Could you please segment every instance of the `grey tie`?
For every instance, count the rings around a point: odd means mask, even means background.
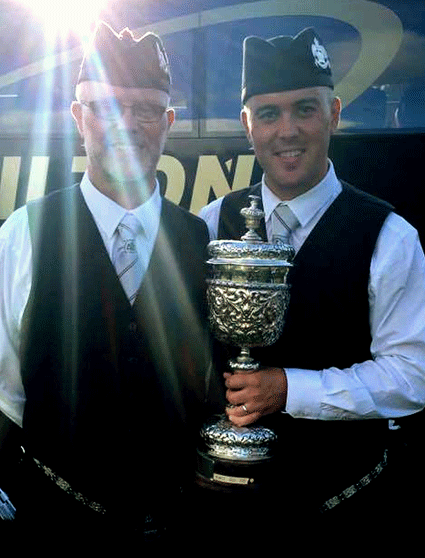
[[[280,203],[273,212],[272,217],[272,241],[275,243],[280,243],[289,244],[290,235],[300,224],[297,218],[288,206],[284,203]]]
[[[133,214],[127,213],[123,218],[117,227],[117,231],[113,251],[113,262],[124,290],[131,304],[133,304],[142,280],[143,270],[142,263],[138,255],[137,250],[136,239],[137,235],[143,233],[143,228],[140,222]]]

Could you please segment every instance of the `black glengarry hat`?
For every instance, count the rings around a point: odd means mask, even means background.
[[[313,28],[307,28],[294,37],[288,36],[280,36],[267,40],[254,36],[247,37],[243,42],[242,102],[244,105],[251,96],[318,86],[326,86],[333,88],[332,74],[328,55],[321,40]]]
[[[147,33],[139,39],[135,39],[133,34],[127,27],[118,34],[106,23],[100,22],[97,27],[90,47],[83,59],[78,78],[78,83],[85,81],[100,81],[115,86],[159,89],[169,94],[171,81],[169,69],[168,59],[161,40],[158,36],[152,33]]]

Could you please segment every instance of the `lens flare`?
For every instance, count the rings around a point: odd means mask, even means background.
[[[31,11],[34,17],[39,21],[43,28],[46,41],[53,41],[70,33],[77,35],[83,41],[89,37],[93,29],[93,25],[98,18],[101,11],[105,6],[107,0],[66,0],[62,2],[55,0],[19,0],[19,3]]]

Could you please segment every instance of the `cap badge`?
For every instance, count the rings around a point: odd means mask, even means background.
[[[330,64],[327,52],[324,46],[320,44],[316,37],[311,47],[312,53],[315,61],[315,65],[323,69],[329,68]]]

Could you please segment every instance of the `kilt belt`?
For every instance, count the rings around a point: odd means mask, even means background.
[[[364,476],[357,482],[345,489],[339,494],[327,500],[320,508],[320,513],[324,513],[336,507],[336,506],[352,496],[368,485],[382,473],[388,462],[387,453],[388,453],[386,449],[382,459],[372,471]]]
[[[92,510],[100,515],[107,516],[109,515],[109,510],[99,503],[91,500],[78,491],[74,490],[70,484],[58,475],[50,468],[44,465],[38,460],[32,456],[32,460],[39,470],[45,474],[55,485],[84,506]],[[143,535],[147,541],[151,540],[157,540],[158,537],[162,537],[168,528],[163,524],[158,524],[157,517],[150,515],[152,514],[142,515],[140,528]]]
[[[382,473],[388,462],[387,451],[386,449],[382,459],[373,470],[364,476],[357,482],[345,489],[339,494],[327,500],[319,509],[320,513],[324,513],[334,508],[339,504],[346,500],[367,486]],[[48,477],[61,489],[76,500],[100,514],[107,514],[106,510],[102,505],[87,498],[79,492],[74,490],[68,482],[55,473],[48,467],[44,465],[37,459],[33,458],[34,462],[41,471]]]
[[[90,500],[83,495],[79,492],[74,490],[68,482],[63,479],[47,466],[43,465],[40,461],[35,458],[33,458],[34,463],[36,464],[38,468],[44,472],[47,477],[48,477],[61,489],[76,500],[95,511],[101,514],[106,514],[106,509],[100,504],[96,502]]]

